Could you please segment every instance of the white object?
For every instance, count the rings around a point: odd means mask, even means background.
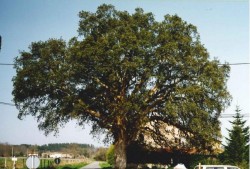
[[[38,157],[36,156],[32,156],[28,157],[28,159],[26,161],[26,166],[30,169],[34,169],[39,167],[40,163],[40,161]]]
[[[13,156],[12,161],[17,161],[17,159],[18,158],[14,157]]]
[[[176,169],[187,169],[184,164],[178,164],[173,168]]]
[[[16,163],[17,159],[14,155],[14,157],[12,157],[13,165],[13,169],[17,168],[16,167]]]

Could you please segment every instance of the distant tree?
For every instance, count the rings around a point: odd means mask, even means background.
[[[83,155],[85,157],[90,158],[91,153],[91,149],[89,148],[82,148],[81,151],[81,155]]]
[[[230,96],[227,90],[226,83],[229,73],[229,65],[218,66],[219,61],[209,59],[209,54],[200,41],[196,27],[187,23],[177,16],[166,15],[162,22],[155,21],[153,13],[144,13],[143,9],[137,8],[133,14],[123,11],[118,11],[111,5],[103,5],[98,7],[95,13],[83,11],[79,13],[80,20],[79,25],[79,38],[73,38],[67,43],[61,39],[53,39],[43,42],[35,42],[30,45],[28,52],[22,51],[15,61],[16,75],[13,79],[14,87],[13,92],[15,105],[19,110],[19,116],[20,120],[27,115],[35,116],[39,123],[38,127],[47,134],[54,131],[58,133],[58,127],[73,119],[77,119],[80,126],[87,122],[92,124],[92,133],[97,134],[104,131],[108,132],[107,137],[114,141],[115,149],[115,168],[126,168],[127,159],[126,151],[131,142],[137,140],[140,133],[147,129],[145,124],[163,122],[179,129],[182,135],[186,137],[186,147],[195,147],[199,150],[212,150],[213,144],[221,137],[218,117],[230,101]],[[165,145],[171,147],[171,143],[164,137],[158,137]],[[152,132],[153,137],[161,136]]]
[[[12,149],[11,145],[10,145],[7,143],[0,143],[0,157],[10,157],[12,154]]]
[[[28,154],[38,154],[39,152],[39,148],[38,147],[40,146],[36,145],[31,145],[28,149],[28,151],[27,149]]]
[[[74,159],[75,158],[81,154],[81,149],[79,144],[70,144],[68,148],[68,153],[70,153],[74,155]]]
[[[106,155],[107,149],[105,148],[98,148],[94,154],[94,157],[93,158],[98,161],[105,161],[106,159]]]
[[[229,122],[232,124],[232,129],[228,129],[229,135],[229,136],[226,140],[225,150],[222,156],[223,160],[223,161],[234,164],[239,165],[240,165],[245,162],[245,163],[249,164],[249,126],[246,126],[246,120],[243,120],[243,115],[241,115],[241,111],[237,105],[235,112],[236,110],[236,113],[234,117],[234,120]]]

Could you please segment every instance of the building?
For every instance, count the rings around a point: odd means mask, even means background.
[[[45,152],[47,153],[42,153],[42,157],[45,158],[73,158],[75,157],[71,154],[58,152]]]
[[[177,149],[175,150],[185,151],[186,153],[193,154],[201,153],[205,154],[209,153],[209,152],[205,150],[204,152],[198,152],[199,150],[195,147],[189,147],[185,137],[188,135],[190,136],[190,133],[183,134],[179,129],[175,127],[162,122],[157,122],[157,124],[149,124],[145,127],[149,130],[145,130],[143,134],[142,135],[142,139],[146,145],[152,148],[160,149],[164,149],[170,152],[172,148]],[[213,145],[212,149],[213,154],[218,154],[222,152],[223,150],[221,147],[221,143],[218,139]],[[159,136],[163,139],[155,139],[151,134],[153,130],[154,135],[155,134],[156,134],[158,138]]]

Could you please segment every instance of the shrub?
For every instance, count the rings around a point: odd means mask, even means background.
[[[114,165],[115,160],[114,153],[114,145],[111,145],[107,151],[106,156],[106,160],[110,165]]]
[[[105,154],[106,156],[106,149],[104,148],[99,148],[95,154],[94,157],[95,160],[100,161],[105,161],[105,156],[106,158]]]

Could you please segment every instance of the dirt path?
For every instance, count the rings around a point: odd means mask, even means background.
[[[99,167],[99,162],[95,161],[96,162],[93,162],[88,165],[81,168],[82,169],[101,169],[100,165]]]

